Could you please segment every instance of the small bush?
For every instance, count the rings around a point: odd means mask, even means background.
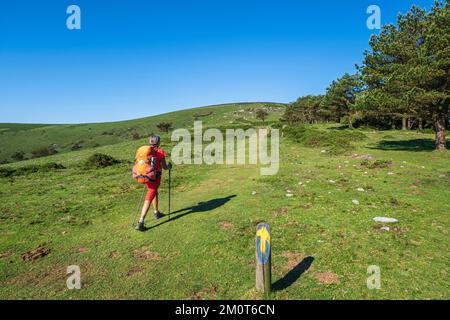
[[[86,162],[85,161],[85,166],[88,168],[104,168],[118,163],[121,162],[108,155],[104,154],[96,153],[88,158]]]
[[[15,170],[11,168],[5,167],[1,168],[0,169],[0,178],[6,178],[12,176],[15,172]]]
[[[286,136],[296,142],[308,147],[313,147],[317,148],[322,147],[326,147],[332,153],[337,154],[352,149],[352,142],[356,142],[368,138],[364,134],[358,131],[346,131],[348,130],[339,131],[335,130],[331,131],[325,131],[316,129],[306,125],[296,125],[292,126],[289,126],[283,130]]]
[[[366,159],[361,162],[361,166],[371,169],[380,168],[387,168],[392,166],[392,161],[386,160],[377,160],[373,162],[370,162],[370,161]]]
[[[18,151],[16,152],[12,155],[12,159],[18,161],[26,160],[25,159],[25,153],[22,151]]]
[[[52,146],[48,146],[50,147],[45,147],[39,148],[31,152],[32,154],[32,158],[36,158],[48,156],[53,155],[57,153],[57,150]]]
[[[172,124],[168,122],[161,122],[156,125],[156,126],[160,131],[165,132],[169,132],[172,128]]]
[[[29,165],[25,166],[15,169],[4,167],[6,168],[0,168],[0,178],[4,178],[14,176],[18,176],[25,175],[38,172],[47,172],[55,170],[59,170],[66,169],[62,164],[54,163],[56,162],[50,162],[52,163],[48,163],[41,165]]]

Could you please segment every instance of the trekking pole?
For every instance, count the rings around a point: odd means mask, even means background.
[[[132,226],[133,228],[135,225],[135,224],[137,217],[139,214],[139,210],[141,206],[141,204],[143,200],[146,189],[146,187],[144,184],[142,194],[136,210],[137,212],[135,216],[133,221]]]
[[[169,204],[168,202],[169,219],[170,221],[171,207],[170,209],[171,199],[171,169],[169,169],[169,178],[168,187],[169,191],[168,200]]]

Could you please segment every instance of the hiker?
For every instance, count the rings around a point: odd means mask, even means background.
[[[150,146],[150,152],[148,156],[148,160],[151,161],[151,157],[156,160],[154,164],[156,171],[156,179],[153,181],[149,181],[145,182],[147,188],[147,192],[139,221],[136,227],[136,230],[141,231],[145,231],[144,221],[150,206],[150,202],[153,206],[155,219],[159,219],[166,216],[158,210],[158,188],[160,184],[162,172],[162,168],[169,171],[172,167],[171,162],[167,163],[165,158],[166,154],[162,148],[160,148],[160,136],[156,135],[152,135],[149,140]]]

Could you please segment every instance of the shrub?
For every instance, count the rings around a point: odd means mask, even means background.
[[[15,170],[11,168],[5,167],[1,168],[0,169],[0,178],[4,178],[12,176],[14,174]]]
[[[12,155],[12,159],[18,161],[26,160],[25,159],[25,153],[22,151],[18,151],[16,152]]]
[[[159,130],[163,132],[169,132],[172,128],[172,124],[168,122],[161,122],[156,125]]]
[[[6,167],[4,168],[0,168],[0,178],[25,175],[38,172],[47,172],[55,170],[67,169],[61,164],[53,162],[52,162],[51,163],[47,163],[42,165],[29,165],[14,169]]]
[[[121,162],[108,155],[99,153],[96,153],[88,158],[86,162],[85,161],[85,166],[89,168],[104,168],[118,163]]]
[[[368,138],[362,133],[354,130],[350,131],[345,130],[341,131],[334,130],[332,131],[325,131],[316,129],[306,125],[297,124],[297,125],[289,126],[283,130],[286,136],[296,142],[308,147],[326,147],[332,153],[338,154],[352,149],[352,142],[356,142]]]
[[[53,155],[57,153],[56,149],[52,146],[48,146],[50,147],[42,147],[35,150],[31,152],[32,154],[32,158],[36,158],[48,156]]]
[[[256,112],[256,117],[264,122],[267,117],[268,117],[269,113],[264,109],[258,109]]]
[[[387,168],[392,166],[392,161],[386,160],[377,160],[373,162],[370,162],[370,161],[366,159],[362,161],[360,165],[367,168],[371,169],[380,168]]]

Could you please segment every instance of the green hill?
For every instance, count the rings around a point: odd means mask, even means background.
[[[41,124],[0,124],[0,163],[5,163],[17,161],[13,156],[17,152],[22,152],[25,158],[33,158],[33,151],[38,151],[43,148],[49,148],[59,153],[63,153],[83,149],[88,149],[106,145],[110,145],[124,141],[137,140],[152,133],[161,133],[156,126],[159,122],[170,122],[174,128],[185,128],[191,126],[194,119],[204,120],[205,124],[211,123],[223,125],[233,121],[236,125],[243,124],[250,119],[254,119],[254,113],[245,112],[233,114],[237,110],[250,110],[262,107],[276,108],[283,109],[284,105],[275,103],[237,103],[203,107],[173,112],[145,118],[126,121],[105,123],[59,125]],[[277,118],[276,112],[271,116]]]
[[[250,125],[262,126],[248,109],[260,104],[211,107],[182,111],[145,119],[109,124],[37,127],[26,129],[16,126],[17,142],[28,137],[30,150],[37,145],[32,136],[45,144],[46,140],[34,133],[44,131],[62,134],[61,146],[97,135],[91,132],[113,131],[122,133],[100,141],[106,145],[73,151],[61,148],[59,154],[0,166],[0,299],[264,299],[255,290],[255,226],[262,221],[269,223],[272,231],[273,299],[449,299],[449,257],[448,247],[450,180],[450,152],[433,152],[433,134],[410,131],[347,130],[331,123],[284,130],[280,148],[280,172],[274,176],[261,176],[257,165],[175,165],[172,174],[172,220],[146,220],[148,230],[140,234],[131,227],[142,188],[131,179],[130,167],[136,148],[144,144],[155,120],[172,122],[176,126],[192,127],[194,116],[204,119],[207,126],[226,127]],[[120,161],[116,164],[103,168],[86,167],[85,162],[94,153],[105,153]],[[70,290],[66,288],[67,266],[80,266],[82,290]],[[367,267],[377,265],[381,270],[381,289],[372,291],[367,288]],[[167,212],[167,173],[160,189],[161,210]],[[377,215],[398,218],[398,223],[388,224],[372,221]],[[130,127],[146,136],[135,141],[126,134]],[[165,134],[162,147],[170,151],[171,143]],[[270,121],[275,121],[280,114],[272,111]],[[12,126],[8,135],[14,138]]]

